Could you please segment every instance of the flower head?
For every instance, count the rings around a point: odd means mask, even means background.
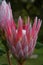
[[[38,33],[40,29],[41,25],[41,20],[39,19],[36,18],[38,17],[35,18],[33,26],[31,26],[31,23],[28,16],[28,22],[25,26],[25,29],[23,29],[23,21],[21,17],[19,17],[17,30],[14,26],[15,25],[11,26],[13,25],[9,26],[8,24],[6,31],[5,32],[8,43],[9,47],[11,50],[11,51],[16,58],[20,61],[22,59],[23,60],[29,57],[30,55],[31,57],[31,53],[32,54],[35,47],[38,36]]]
[[[13,19],[11,7],[9,2],[8,5],[5,0],[3,0],[1,5],[0,6],[0,28],[1,26],[4,27],[4,25],[8,25],[6,24],[7,22],[12,23],[12,21],[15,21]]]

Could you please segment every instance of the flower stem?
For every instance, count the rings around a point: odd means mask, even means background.
[[[21,65],[23,64],[18,64]]]
[[[9,65],[12,65],[11,62],[9,51],[8,49],[7,54],[7,56]]]

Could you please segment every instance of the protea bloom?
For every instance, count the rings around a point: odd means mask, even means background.
[[[0,2],[0,29],[1,33],[0,31],[1,38],[5,41],[6,41],[5,37],[6,38],[4,33],[5,31],[6,26],[7,26],[7,22],[10,22],[8,24],[11,24],[9,25],[13,24],[14,19],[13,21],[12,11],[10,5],[10,3],[7,4],[5,0],[4,0]],[[9,56],[9,52],[7,48],[9,47],[7,45],[6,43],[2,43],[6,46],[7,46],[6,48],[7,50],[7,55],[9,63],[9,65],[11,65],[11,62],[9,61],[10,57]],[[15,24],[14,25],[15,27]]]
[[[7,15],[4,19],[3,21],[3,17],[4,15],[2,15],[0,24],[2,25],[0,25],[3,30],[4,30],[7,43],[8,48],[10,49],[13,55],[18,61],[21,65],[22,64],[24,60],[25,60],[31,56],[35,47],[38,36],[38,33],[40,29],[41,25],[41,21],[39,18],[38,20],[36,16],[34,20],[33,27],[31,24],[30,19],[28,16],[27,23],[25,26],[25,29],[23,29],[23,21],[21,17],[21,15],[18,20],[18,26],[16,30],[15,24],[13,20],[13,18],[11,14],[11,9],[8,5],[7,3],[8,8],[7,6],[8,10],[9,9],[8,13],[9,11],[8,15],[7,12],[4,14]],[[9,17],[9,12],[10,14],[10,20]],[[4,10],[1,11],[2,13],[3,11]],[[3,4],[3,3],[2,2],[2,4]],[[4,5],[3,6],[4,8]],[[2,9],[3,9],[3,8],[2,7]],[[6,11],[6,8],[5,10]]]
[[[5,27],[3,26],[7,23],[6,22],[12,23],[12,21],[15,21],[13,19],[11,7],[9,2],[8,4],[4,1],[6,0],[3,0],[2,3],[1,5],[0,3],[0,27]],[[3,24],[2,25],[2,23],[3,23]]]

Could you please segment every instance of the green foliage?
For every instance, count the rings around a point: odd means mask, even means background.
[[[43,44],[38,42],[37,41],[36,48],[38,49],[43,48]]]

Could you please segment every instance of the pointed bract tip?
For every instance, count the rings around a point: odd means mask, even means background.
[[[22,18],[21,17],[20,15],[18,20],[19,24],[23,22]]]
[[[40,19],[37,20],[40,21]]]
[[[5,6],[5,8],[7,4],[5,0],[2,1],[2,6]]]
[[[8,4],[10,9],[11,9],[10,1]]]
[[[28,18],[30,19],[29,15]]]
[[[36,16],[35,18],[37,19],[39,17]]]
[[[38,20],[42,25],[42,20],[38,19]]]
[[[37,22],[38,17],[36,15],[35,20]]]
[[[42,25],[42,21],[41,19],[41,23]]]
[[[31,22],[30,24],[30,29],[31,27]]]
[[[21,20],[21,16],[19,16],[19,20]]]
[[[1,2],[6,4],[6,1],[4,0]]]

